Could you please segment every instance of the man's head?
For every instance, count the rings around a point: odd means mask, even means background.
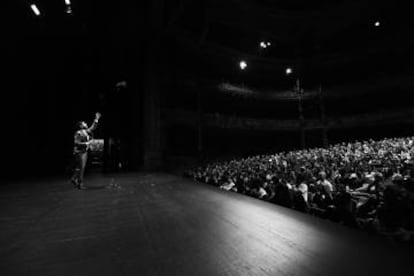
[[[78,130],[87,129],[88,127],[88,126],[85,121],[79,121],[77,124],[77,128]]]

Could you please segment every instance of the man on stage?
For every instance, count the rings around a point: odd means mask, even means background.
[[[74,156],[74,160],[75,166],[73,175],[70,181],[79,189],[85,189],[83,182],[84,173],[86,165],[88,155],[88,151],[93,140],[93,131],[97,128],[99,120],[102,114],[96,112],[94,121],[90,127],[83,121],[77,122],[77,130],[74,135],[74,150],[73,152]]]

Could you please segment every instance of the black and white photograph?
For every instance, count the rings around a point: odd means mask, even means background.
[[[122,0],[115,1],[72,0],[12,0],[2,8],[3,26],[1,36],[2,95],[0,113],[2,132],[0,199],[0,276],[41,275],[77,276],[108,275],[302,276],[398,276],[413,275],[414,234],[414,27],[411,4],[407,1],[341,0]]]

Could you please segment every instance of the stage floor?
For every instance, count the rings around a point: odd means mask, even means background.
[[[90,190],[77,190],[65,180],[31,181],[0,186],[0,275],[207,275],[413,275],[408,269],[413,270],[411,261],[414,251],[412,247],[391,244],[377,237],[333,223],[265,202],[167,174],[147,174],[143,173],[111,176],[89,176],[86,182]]]

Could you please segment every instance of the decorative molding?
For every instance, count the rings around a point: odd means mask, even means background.
[[[295,131],[299,130],[300,126],[299,120],[283,120],[261,119],[236,117],[215,113],[217,114],[204,114],[202,119],[205,126],[229,129],[246,129],[272,131]],[[406,123],[414,123],[414,108],[401,111],[393,111],[368,114],[363,114],[352,116],[336,118],[326,118],[326,127],[330,129],[378,126]],[[196,112],[171,109],[162,111],[169,115],[165,116],[167,125],[190,125],[197,126],[198,120],[198,116]],[[305,119],[304,126],[306,130],[312,130],[321,129],[325,127],[320,119]]]

